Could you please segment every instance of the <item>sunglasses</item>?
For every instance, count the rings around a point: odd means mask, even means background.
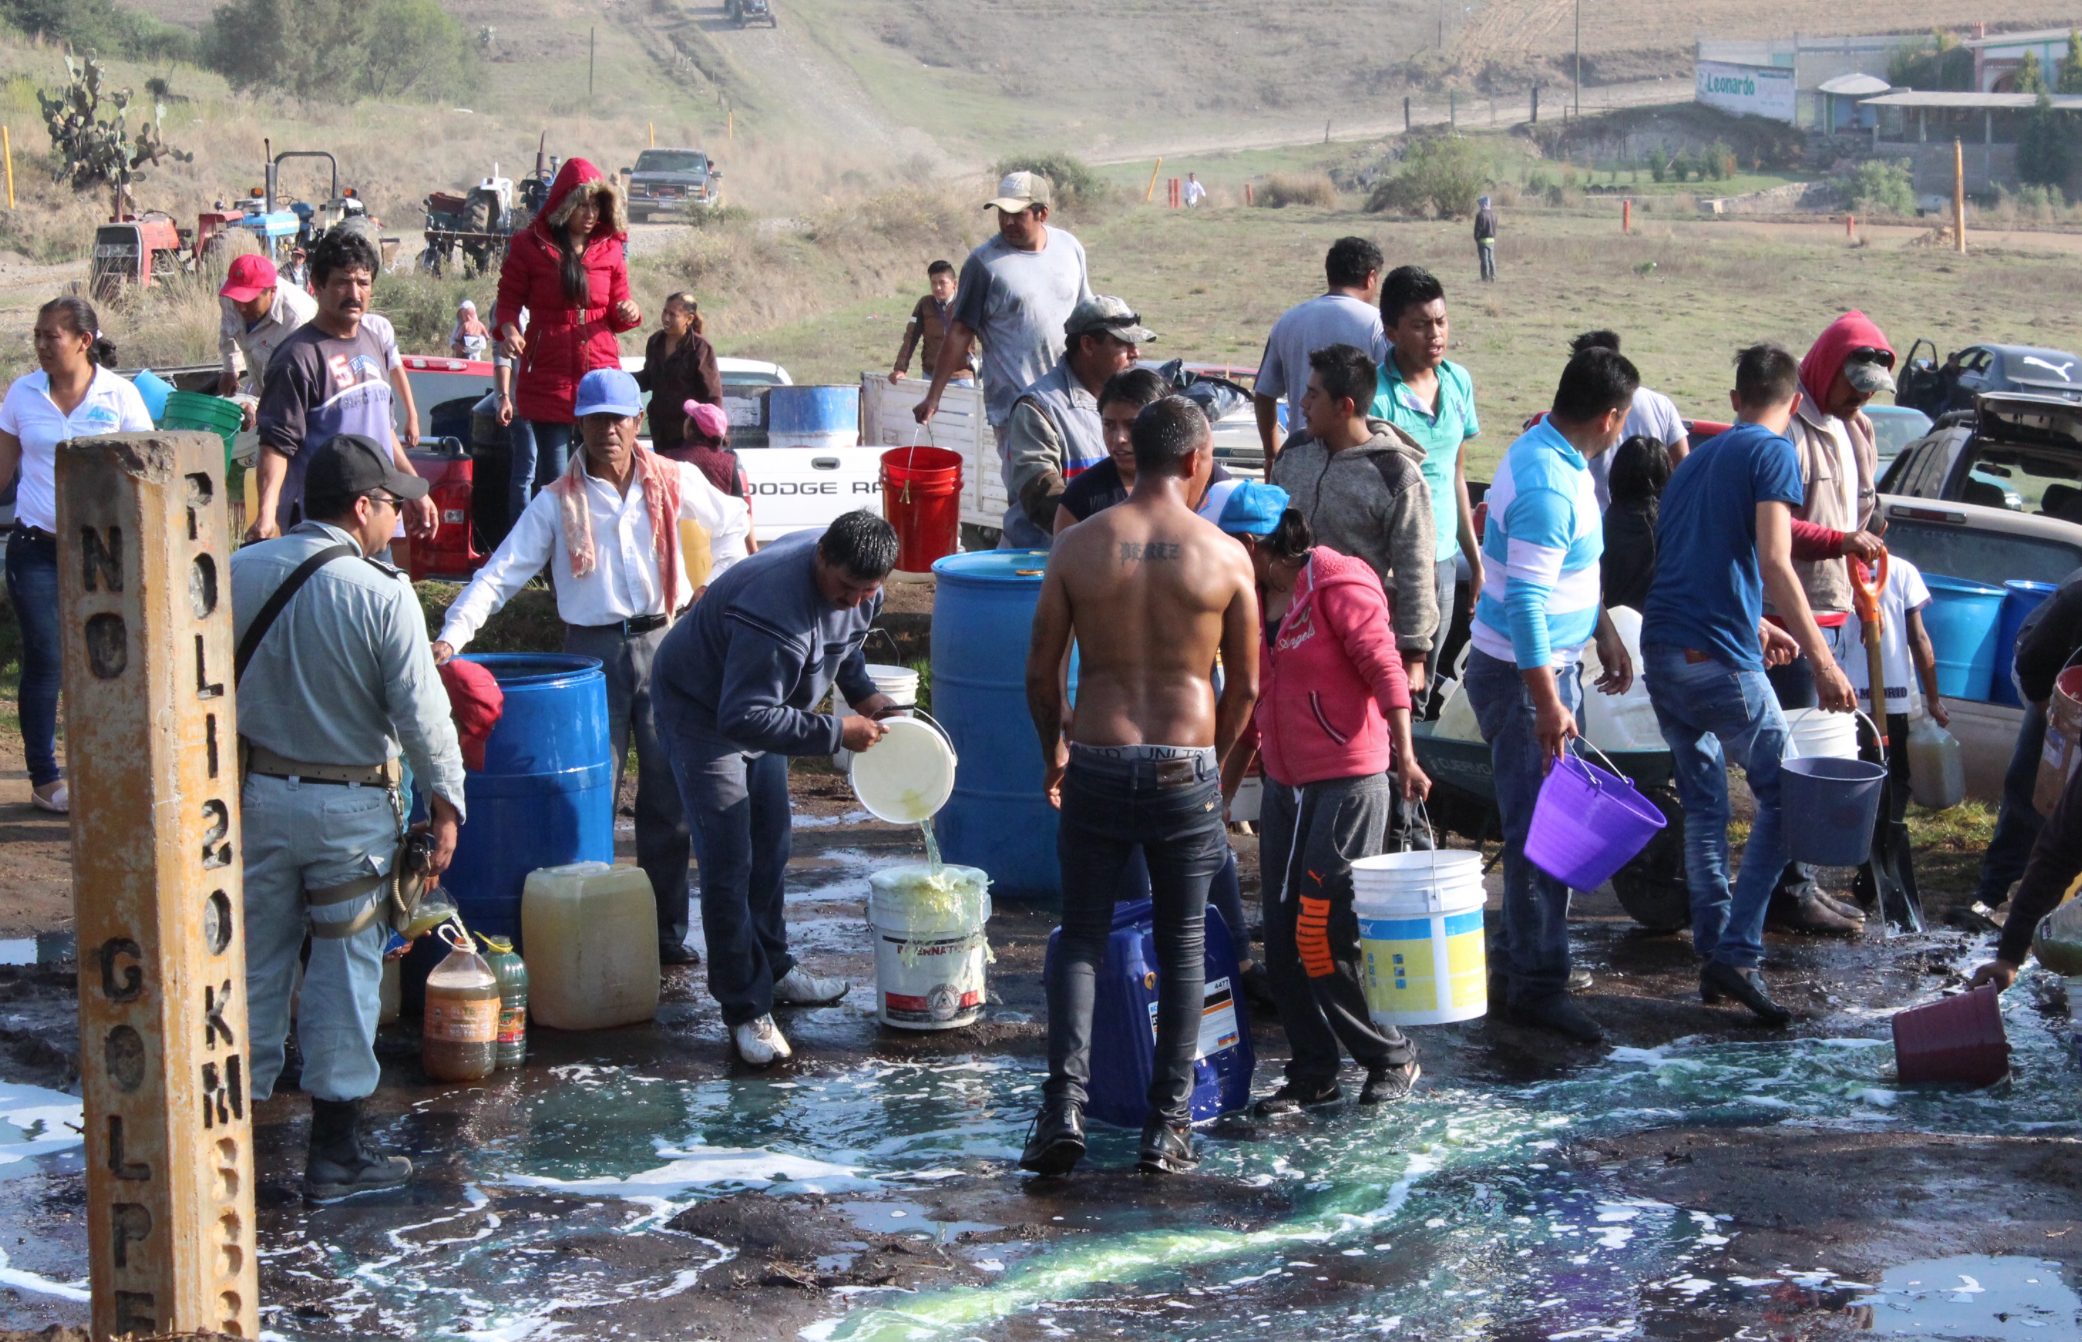
[[[369,493],[365,496],[374,503],[386,505],[395,510],[400,509],[404,500],[392,494],[378,491]]]
[[[1895,354],[1890,350],[1868,347],[1861,347],[1852,351],[1848,357],[1846,362],[1859,362],[1876,364],[1884,368],[1891,369],[1895,363]]]

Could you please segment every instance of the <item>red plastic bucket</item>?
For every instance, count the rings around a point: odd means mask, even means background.
[[[1574,890],[1594,891],[1634,858],[1667,823],[1665,816],[1624,778],[1566,752],[1555,761],[1538,795],[1524,850],[1527,859]]]
[[[886,517],[897,533],[899,546],[896,570],[912,574],[930,573],[933,562],[956,552],[959,538],[962,456],[953,450],[924,446],[892,448],[881,455],[881,477]]]
[[[2000,1081],[2010,1072],[2009,1047],[1999,1007],[1999,990],[1989,986],[1895,1014],[1892,1018],[1898,1077],[1901,1084],[1956,1083],[1979,1087]]]

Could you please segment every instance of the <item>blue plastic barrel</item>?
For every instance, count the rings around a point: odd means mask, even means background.
[[[771,447],[805,446],[833,447],[858,445],[860,438],[860,389],[858,384],[773,386],[766,394],[768,440]]]
[[[2016,640],[2025,619],[2057,590],[2057,584],[2023,580],[2009,580],[2004,585],[2005,592],[1998,624],[1996,659],[1991,689],[1993,702],[2015,706],[2022,706],[2012,676]]]
[[[1934,599],[1921,615],[1935,653],[1939,693],[1945,697],[1989,701],[1996,667],[1999,627],[2005,589],[1946,576],[1926,575],[1926,583]]]
[[[520,904],[526,876],[537,868],[587,861],[613,862],[613,762],[609,742],[605,678],[597,659],[565,654],[488,654],[469,657],[491,669],[504,695],[504,709],[486,744],[484,770],[466,774],[467,822],[461,827],[453,861],[441,883],[454,895],[464,922],[472,931],[511,938],[520,949]]]
[[[1139,1129],[1148,1115],[1147,1093],[1154,1071],[1154,1033],[1159,970],[1150,900],[1118,905],[1095,987],[1087,1115],[1120,1127]],[[1191,1101],[1191,1117],[1196,1124],[1245,1108],[1255,1063],[1248,1007],[1242,992],[1231,936],[1218,910],[1207,909],[1204,1005]],[[1052,982],[1059,930],[1049,940],[1047,981]]]
[[[1043,793],[1043,766],[1025,695],[1025,665],[1047,553],[1035,551],[991,551],[948,556],[933,563],[936,585],[931,638],[933,715],[948,732],[959,760],[952,797],[933,822],[945,860],[986,870],[996,897],[1053,897],[1061,892],[1056,846],[1058,815]]]

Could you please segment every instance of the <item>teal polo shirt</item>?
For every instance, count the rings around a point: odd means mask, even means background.
[[[1455,484],[1455,471],[1461,443],[1480,434],[1470,375],[1463,367],[1447,359],[1438,368],[1439,390],[1436,410],[1426,406],[1406,385],[1391,351],[1377,373],[1377,391],[1368,414],[1374,418],[1387,420],[1409,434],[1426,452],[1420,471],[1430,490],[1439,561],[1452,558],[1458,549],[1458,494]]]

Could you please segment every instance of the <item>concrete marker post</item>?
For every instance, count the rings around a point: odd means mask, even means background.
[[[247,1339],[259,1335],[237,754],[232,682],[233,633],[223,442],[212,434],[171,432],[79,438],[59,445],[55,471],[77,931],[93,1337],[211,1331]]]

